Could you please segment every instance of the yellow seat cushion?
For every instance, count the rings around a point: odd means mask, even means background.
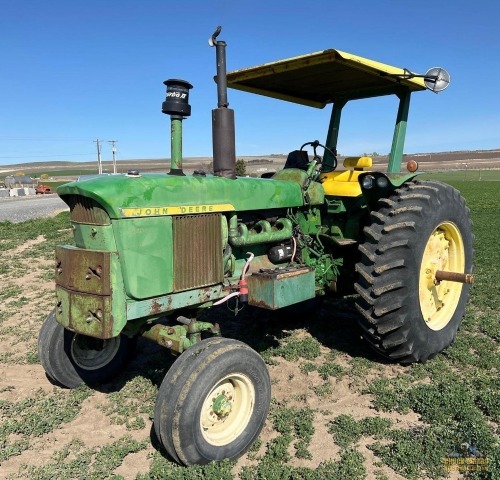
[[[361,157],[346,157],[344,160],[343,164],[345,168],[355,168],[353,169],[371,168],[372,166],[372,157],[363,156]]]
[[[352,168],[355,170],[336,171],[322,174],[319,178],[319,180],[322,184],[326,195],[339,196],[356,197],[361,195],[362,191],[357,179],[362,172],[363,174],[363,168],[370,168],[372,165],[372,158],[368,157],[346,157],[343,163],[345,168]]]

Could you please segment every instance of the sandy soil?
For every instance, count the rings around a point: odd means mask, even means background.
[[[324,461],[339,459],[339,448],[334,442],[327,429],[328,422],[340,414],[348,414],[357,419],[379,415],[392,419],[398,427],[408,428],[420,423],[416,414],[378,413],[373,408],[371,395],[362,392],[369,381],[379,375],[393,377],[404,371],[406,367],[381,363],[366,376],[358,379],[347,376],[339,380],[331,378],[332,393],[324,396],[317,396],[312,389],[325,383],[315,371],[307,374],[300,371],[298,362],[290,362],[277,357],[278,365],[270,366],[273,397],[279,402],[287,402],[288,406],[309,407],[315,411],[315,431],[309,450],[313,459],[303,460],[295,458],[292,451],[292,465],[314,468]],[[8,279],[9,286],[23,287],[22,295],[28,299],[19,307],[12,307],[11,302],[17,300],[20,294],[0,306],[0,311],[8,310],[9,314],[0,325],[3,333],[0,337],[0,354],[12,354],[8,361],[0,362],[0,400],[16,402],[31,396],[40,389],[48,395],[59,389],[50,383],[40,365],[27,363],[24,359],[30,351],[36,351],[38,331],[44,318],[53,307],[53,282],[45,279],[44,275],[51,267],[51,261],[31,258],[28,254],[33,247],[45,240],[41,235],[35,240],[27,243],[7,253],[11,259],[22,262],[28,267],[22,275]],[[12,457],[0,465],[0,479],[19,472],[22,465],[42,466],[48,462],[52,454],[74,439],[81,439],[87,447],[104,446],[126,435],[138,440],[148,442],[148,448],[126,457],[123,464],[114,471],[128,480],[148,471],[151,464],[151,457],[155,450],[150,441],[152,422],[148,415],[142,415],[146,426],[139,430],[129,430],[123,425],[115,425],[100,407],[108,402],[108,393],[96,391],[83,404],[82,410],[72,422],[64,424],[47,434],[30,439],[30,448],[19,455]],[[350,360],[361,355],[369,355],[367,346],[362,345],[355,328],[345,326],[353,319],[336,315],[330,303],[317,314],[331,320],[329,331],[319,334],[303,326],[292,325],[291,333],[298,337],[315,336],[321,340],[323,353],[334,347],[342,352],[338,358],[338,364],[348,365]],[[403,478],[384,466],[376,466],[378,460],[366,446],[375,440],[367,438],[360,442],[359,451],[364,455],[369,480],[380,478],[380,471],[390,479],[398,480]],[[140,343],[130,368],[130,372],[140,372],[147,355],[159,348],[154,345],[152,349]],[[261,436],[262,444],[260,453],[264,453],[266,443],[277,435],[268,419]],[[256,462],[245,456],[238,461],[234,470],[235,476],[245,465],[251,465]],[[248,316],[240,321],[248,321]]]
[[[325,383],[316,372],[305,374],[299,370],[299,362],[290,362],[278,357],[279,365],[270,366],[273,397],[279,402],[286,401],[289,406],[308,407],[315,411],[315,431],[309,450],[312,455],[312,460],[299,460],[292,455],[292,465],[316,468],[321,462],[339,459],[339,447],[334,444],[327,430],[327,423],[340,414],[349,414],[358,419],[379,414],[373,410],[370,395],[361,393],[363,386],[349,377],[338,381],[332,379],[332,394],[322,397],[314,394],[313,388]],[[0,478],[5,478],[20,471],[22,465],[42,466],[49,462],[53,454],[74,439],[81,439],[87,447],[102,447],[128,434],[138,441],[149,440],[153,421],[146,415],[142,415],[146,425],[142,430],[129,430],[123,425],[116,425],[99,407],[108,402],[107,393],[96,391],[85,401],[79,414],[72,422],[64,424],[47,434],[30,439],[30,448],[19,455],[12,457],[1,464]],[[27,274],[13,281],[15,285],[30,287],[24,294],[29,298],[29,302],[6,319],[2,325],[3,330],[21,325],[22,340],[16,341],[14,332],[0,336],[0,353],[11,353],[19,360],[36,347],[36,339],[42,316],[50,311],[53,284],[48,281],[40,282],[40,274],[44,266],[40,264]],[[10,363],[0,363],[0,399],[15,402],[34,395],[40,389],[48,395],[59,389],[49,382],[42,367],[37,364],[14,364]],[[114,472],[128,479],[134,479],[138,473],[146,473],[149,469],[154,448],[150,443],[146,449],[126,457],[122,465]],[[368,473],[368,479],[375,480],[375,470],[383,472],[391,479],[403,479],[386,467],[373,467],[377,460],[366,446],[374,440],[364,439],[360,446]],[[420,423],[415,415],[383,414],[402,426],[408,427]],[[277,435],[268,419],[261,436],[262,445],[260,454],[264,452],[266,443]],[[386,375],[396,375],[403,367],[388,365],[380,365],[381,371]],[[238,461],[234,471],[235,475],[244,467],[256,463],[245,456]],[[139,369],[144,357],[139,350],[131,366],[132,370]],[[17,249],[16,253],[26,252],[32,244],[43,239],[38,239]],[[304,329],[294,330],[294,335],[305,337],[311,334]],[[347,363],[351,357],[347,352],[339,359],[340,363]],[[323,347],[324,353],[328,351],[328,347]]]

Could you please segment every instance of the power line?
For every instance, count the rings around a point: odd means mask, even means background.
[[[10,136],[0,135],[0,140],[5,141],[10,141],[8,140],[15,141],[68,141],[87,142],[91,139],[87,137],[35,137],[37,136],[31,137],[26,137]]]
[[[89,152],[87,153],[79,153],[57,154],[32,155],[12,156],[0,156],[0,159],[6,160],[15,159],[47,158],[58,157],[83,156],[93,155]],[[100,170],[102,170],[101,149],[102,144],[103,140],[98,139],[93,142],[97,144],[98,164],[100,166]],[[115,140],[111,140],[107,142],[112,145],[113,165],[115,165],[115,157],[116,149],[115,144],[118,142]],[[20,137],[16,140],[27,140],[27,138],[22,138]],[[5,138],[5,137],[0,136],[0,139]],[[117,166],[114,166],[115,171]],[[89,141],[87,138],[85,141]],[[13,140],[15,138],[10,138]]]
[[[17,156],[0,156],[0,159],[17,159],[36,158],[57,157],[75,156],[79,156],[92,155],[92,153],[88,152],[90,153],[84,153],[62,154],[53,154],[39,155]]]

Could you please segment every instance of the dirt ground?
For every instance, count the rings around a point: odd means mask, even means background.
[[[212,314],[217,315],[225,335],[247,341],[254,348],[262,343],[273,344],[281,336],[299,339],[311,337],[321,342],[321,354],[326,355],[333,350],[337,351],[336,363],[345,368],[352,368],[358,360],[367,360],[370,365],[362,373],[327,379],[330,388],[325,395],[316,394],[326,384],[317,371],[304,372],[298,361],[289,361],[279,357],[269,366],[274,401],[292,407],[309,408],[314,411],[314,434],[308,449],[311,454],[311,459],[299,459],[290,451],[292,458],[290,465],[314,468],[326,461],[337,461],[341,450],[333,441],[327,426],[330,421],[342,414],[351,415],[355,420],[379,416],[391,419],[396,427],[408,429],[423,424],[414,412],[403,415],[396,412],[376,412],[373,407],[373,396],[363,390],[373,379],[379,377],[393,378],[406,371],[407,367],[387,363],[377,358],[362,341],[356,325],[352,306],[348,301],[343,304],[327,301],[314,315],[313,319],[302,316],[276,317],[247,310],[237,317],[220,310]],[[36,251],[46,241],[42,235],[36,239],[4,253],[16,270],[12,275],[3,275],[2,291],[13,291],[0,305],[0,401],[17,402],[41,394],[49,396],[56,395],[60,388],[52,385],[36,358],[38,332],[43,321],[54,305],[54,283],[50,276],[54,263]],[[130,385],[134,378],[145,374],[147,361],[159,353],[160,348],[140,338],[135,354],[127,371],[119,378],[99,391],[94,391],[83,402],[81,410],[73,420],[41,435],[30,437],[28,448],[0,463],[0,478],[23,478],[24,466],[45,466],[54,454],[75,439],[80,440],[86,448],[108,445],[123,437],[146,442],[147,446],[136,453],[128,454],[114,473],[128,480],[149,471],[155,451],[151,415],[140,413],[145,426],[131,430],[124,424],[117,424],[103,408],[111,403],[110,396]],[[368,480],[390,479],[399,480],[404,478],[379,461],[368,447],[374,438],[363,438],[356,449],[363,455]],[[257,455],[264,454],[267,443],[278,435],[269,418],[261,434],[261,446]],[[236,477],[244,466],[256,464],[255,455],[244,455],[237,463],[233,471]],[[448,478],[459,478],[459,474],[451,474]]]
[[[22,465],[39,466],[47,464],[54,453],[74,439],[82,440],[86,447],[101,447],[127,435],[136,440],[149,442],[148,447],[140,452],[128,455],[114,473],[130,479],[149,470],[154,447],[150,442],[152,422],[148,415],[142,415],[146,426],[138,430],[130,430],[124,425],[116,425],[110,416],[105,414],[101,407],[107,403],[110,392],[118,390],[123,383],[142,373],[145,360],[160,348],[141,339],[125,379],[120,379],[105,390],[93,392],[83,403],[81,411],[74,420],[38,437],[31,438],[29,448],[19,455],[13,456],[1,464],[0,479],[19,475]],[[49,280],[42,280],[47,270],[52,268],[52,261],[38,259],[35,263],[29,258],[30,267],[22,276],[12,278],[9,285],[21,288],[24,301],[20,308],[10,308],[9,314],[3,322],[0,340],[0,352],[9,361],[0,363],[0,399],[16,403],[42,391],[49,397],[60,388],[52,385],[38,363],[28,363],[24,360],[30,352],[36,351],[37,335],[42,321],[52,308],[54,283]],[[357,419],[377,415],[373,409],[370,395],[361,392],[371,377],[382,373],[386,376],[397,375],[404,367],[381,363],[369,377],[357,379],[346,377],[338,381],[331,379],[332,393],[325,396],[318,396],[311,392],[324,383],[316,372],[302,373],[298,363],[279,358],[276,365],[271,365],[272,395],[277,402],[287,402],[288,406],[309,407],[316,412],[314,423],[315,432],[309,448],[312,458],[308,460],[293,458],[291,465],[314,468],[324,461],[339,459],[339,448],[331,441],[324,441],[330,435],[327,430],[328,421],[341,414],[348,414]],[[333,322],[331,331],[321,333],[324,353],[332,346],[344,351],[338,359],[339,364],[347,366],[352,359],[366,351],[368,347],[362,344],[356,329],[350,326],[349,314],[337,319],[330,304],[317,313]],[[404,479],[386,467],[374,467],[376,461],[365,440],[358,447],[364,456],[369,480],[376,480],[375,470],[391,479]],[[401,415],[395,413],[383,414],[390,419],[400,426],[411,426],[420,423],[415,414]],[[45,239],[41,235],[37,240],[28,242],[11,252],[12,258],[20,259]],[[253,315],[247,314],[227,327],[239,336],[246,336],[245,330],[253,325],[237,325],[251,320]],[[268,419],[261,437],[263,451],[267,442],[277,435]],[[294,320],[292,326],[293,337],[302,338],[316,334],[300,327],[301,321]],[[256,462],[244,455],[234,469],[235,475],[244,467]],[[273,327],[279,329],[287,324],[283,323]]]

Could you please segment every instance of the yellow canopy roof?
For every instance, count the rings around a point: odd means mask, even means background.
[[[397,76],[408,74],[407,70],[378,62],[337,50],[331,49],[234,71],[227,74],[228,87],[249,92],[319,108],[323,108],[327,104],[342,100],[349,100],[393,94],[404,88],[413,91],[425,90],[424,78],[402,78]]]

